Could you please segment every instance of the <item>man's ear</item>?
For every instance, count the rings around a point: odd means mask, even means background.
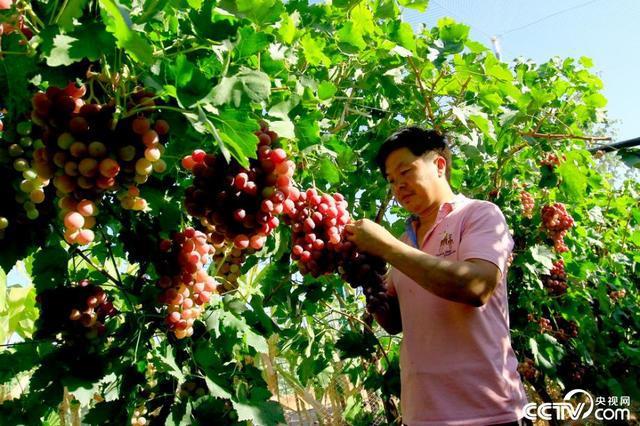
[[[446,159],[442,156],[438,154],[435,154],[434,162],[435,162],[438,172],[438,176],[440,177],[445,176],[446,172]]]

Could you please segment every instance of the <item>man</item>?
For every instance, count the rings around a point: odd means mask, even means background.
[[[454,194],[450,186],[451,154],[444,137],[436,132],[410,127],[395,133],[384,142],[375,160],[401,206],[413,214],[400,241],[381,226],[367,219],[356,221],[346,227],[347,237],[362,251],[384,258],[391,266],[386,295],[368,295],[368,307],[382,326],[392,334],[403,331],[400,360],[401,374],[401,405],[404,424],[411,426],[434,425],[474,425],[519,424],[526,397],[517,369],[517,361],[510,342],[506,281],[508,260],[513,244],[504,216],[495,204]]]

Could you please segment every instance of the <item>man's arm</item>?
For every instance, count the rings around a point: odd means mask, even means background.
[[[393,238],[392,240],[387,240],[387,249],[382,252],[386,261],[412,279],[422,287],[436,295],[445,299],[477,307],[484,305],[489,299],[493,291],[501,278],[501,273],[499,268],[491,262],[480,259],[471,259],[464,261],[451,261],[432,256]]]

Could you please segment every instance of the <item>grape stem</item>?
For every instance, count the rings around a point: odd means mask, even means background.
[[[549,139],[572,139],[598,141],[610,141],[613,139],[608,136],[586,136],[570,134],[543,133],[534,132],[520,132],[520,136],[527,137]]]

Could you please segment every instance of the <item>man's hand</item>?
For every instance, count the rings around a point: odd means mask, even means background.
[[[368,219],[362,219],[349,223],[344,228],[347,240],[351,241],[356,245],[358,249],[369,254],[384,258],[384,254],[388,251],[389,247],[396,241],[395,237],[382,226]]]

